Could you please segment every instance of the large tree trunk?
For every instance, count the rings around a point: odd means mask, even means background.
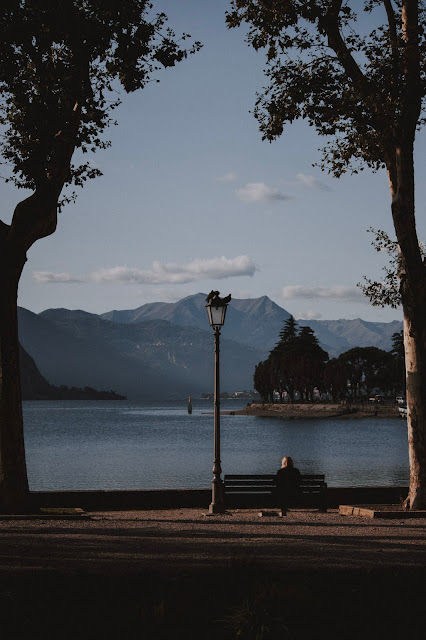
[[[412,509],[426,509],[426,267],[422,260],[415,225],[414,198],[414,173],[413,144],[408,137],[401,136],[403,142],[396,150],[395,156],[396,160],[390,172],[390,178],[392,198],[392,212],[395,230],[400,250],[399,271],[400,289],[404,314],[404,344],[405,352],[408,435],[410,474],[410,483],[409,494],[406,501],[406,507]]]
[[[426,503],[426,305],[424,299],[412,308],[404,307],[404,337],[406,360],[406,390],[408,414],[407,418],[408,424],[408,433],[410,476],[410,484],[409,493],[406,504],[407,508],[416,509],[426,509]]]
[[[19,280],[25,260],[12,260],[3,243],[0,243],[1,256],[0,261],[0,297],[1,301],[0,310],[0,512],[5,513],[22,511],[27,509],[29,498],[29,492],[25,456],[19,362],[19,353],[17,311],[17,293]]]
[[[0,221],[0,512],[16,512],[28,510],[29,502],[29,491],[25,457],[20,374],[17,311],[17,297],[19,281],[26,259],[26,252],[35,241],[54,232],[56,225],[57,199],[61,189],[54,183],[35,191],[33,195],[22,201],[16,206],[11,226],[7,225]]]

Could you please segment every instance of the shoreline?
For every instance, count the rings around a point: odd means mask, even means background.
[[[247,415],[259,417],[270,417],[286,419],[327,419],[334,418],[345,419],[382,418],[401,419],[397,406],[379,406],[340,404],[293,404],[287,403],[279,404],[253,403],[248,405],[243,409],[239,410],[223,412],[229,415]]]

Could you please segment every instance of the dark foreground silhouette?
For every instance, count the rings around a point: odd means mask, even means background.
[[[376,522],[363,518],[344,518],[335,511],[323,515],[315,510],[290,510],[286,518],[259,518],[255,510],[237,510],[221,517],[207,517],[202,509],[177,509],[171,510],[91,513],[91,519],[0,518],[0,609],[2,637],[17,639],[41,636],[47,638],[115,638],[150,640],[180,638],[188,640],[340,639],[419,638],[424,636],[424,619],[426,551],[424,540],[426,520]]]
[[[170,576],[149,571],[125,576],[79,574],[61,575],[39,575],[37,571],[23,579],[17,575],[2,578],[0,584],[2,634],[4,638],[106,638],[147,639],[184,638],[188,640],[288,638],[336,638],[348,640],[363,638],[421,638],[424,633],[424,615],[425,581],[421,572],[342,572],[310,574],[302,573],[277,573],[257,570],[255,566],[237,564],[226,569],[191,572]]]

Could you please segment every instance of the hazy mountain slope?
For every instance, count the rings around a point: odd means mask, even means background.
[[[44,375],[55,384],[61,384],[110,388],[131,398],[148,397],[181,397],[197,393],[213,391],[213,337],[212,332],[174,325],[164,320],[154,320],[132,324],[119,324],[82,311],[71,311],[63,309],[50,309],[37,316],[25,310],[20,310],[20,332],[22,343],[35,359]],[[223,338],[221,342],[222,350],[221,369],[223,390],[251,388],[254,367],[264,354],[256,350]]]
[[[223,336],[227,338],[268,352],[275,344],[284,321],[288,318],[290,314],[270,300],[267,296],[255,299],[233,299],[227,310],[226,322],[223,331]],[[177,325],[195,327],[204,330],[209,330],[205,301],[207,294],[202,293],[187,297],[175,303],[152,303],[146,304],[134,310],[116,311],[111,311],[101,315],[101,317],[123,323],[134,323],[150,319],[166,320]]]
[[[331,358],[354,347],[358,347],[374,346],[389,351],[392,347],[392,335],[402,329],[402,322],[395,321],[388,323],[374,323],[365,321],[358,318],[353,320],[320,320],[300,321],[300,324],[307,324],[312,328],[323,346],[329,353]]]
[[[124,397],[116,395],[113,391],[98,391],[88,387],[83,388],[60,386],[60,387],[52,385],[41,375],[33,358],[26,351],[20,344],[20,371],[22,395],[22,400],[90,400],[94,399],[99,400],[103,399],[110,400],[124,399]]]
[[[172,323],[182,326],[191,326],[206,330],[208,328],[207,315],[205,309],[205,302],[206,294],[195,294],[197,295],[187,297],[175,303],[156,302],[143,305],[134,310],[112,311],[103,314],[99,317],[119,323],[124,323],[133,324],[148,320],[166,320]]]
[[[211,392],[213,388],[213,335],[208,323],[205,307],[205,293],[199,293],[174,303],[158,303],[144,305],[135,310],[115,311],[100,316],[82,311],[51,309],[37,315],[21,308],[19,312],[19,328],[22,345],[34,359],[42,374],[51,384],[112,390],[131,398],[148,398],[183,397],[203,392]],[[277,341],[281,329],[289,313],[264,296],[256,299],[232,300],[228,308],[226,321],[221,340],[221,387],[224,392],[253,388],[254,366],[266,357]],[[392,334],[400,330],[402,323],[372,323],[357,319],[328,321],[324,320],[299,321],[300,325],[310,325],[331,358],[355,346],[374,346],[390,350]]]
[[[45,378],[41,374],[34,361],[24,348],[20,344],[20,352],[19,356],[20,362],[20,371],[22,394],[23,400],[43,399],[49,397],[51,386]]]
[[[81,387],[90,386],[99,389],[113,390],[129,397],[161,397],[163,385],[170,385],[176,393],[187,393],[184,385],[168,377],[166,373],[161,374],[144,362],[137,362],[121,353],[118,347],[108,343],[100,331],[96,330],[96,325],[107,321],[101,321],[98,316],[79,312],[65,312],[66,322],[52,322],[48,317],[49,311],[40,316],[23,309],[19,309],[19,334],[22,345],[34,359],[41,373],[51,384]],[[57,319],[61,317],[61,310],[56,310]],[[90,324],[92,331],[87,331]]]

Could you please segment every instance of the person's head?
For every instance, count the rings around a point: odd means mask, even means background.
[[[289,467],[294,467],[294,464],[292,458],[289,456],[285,456],[282,460],[282,468]]]

